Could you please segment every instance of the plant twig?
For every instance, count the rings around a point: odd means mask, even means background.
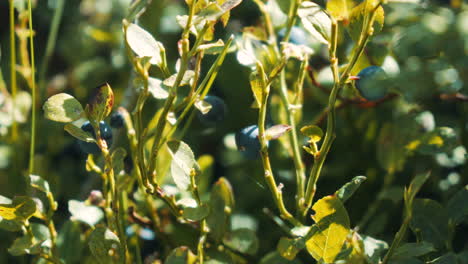
[[[34,34],[32,22],[32,1],[28,0],[29,25],[29,39],[31,66],[31,70],[30,79],[32,94],[32,103],[31,110],[32,114],[31,123],[30,147],[29,156],[29,174],[33,174],[34,170],[34,154],[35,150],[36,130],[36,115],[37,95],[35,77],[35,64],[34,41]]]

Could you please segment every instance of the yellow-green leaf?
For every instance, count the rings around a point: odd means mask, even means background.
[[[36,203],[29,197],[23,196],[19,196],[14,198],[11,204],[0,204],[0,217],[1,217],[7,220],[22,221],[29,219],[36,211]]]
[[[357,42],[362,31],[363,25],[367,15],[370,18],[371,13],[375,11],[376,12],[374,21],[373,26],[373,34],[380,32],[383,27],[384,23],[384,10],[382,6],[377,6],[379,1],[375,0],[367,0],[352,9],[349,17],[350,23],[348,28],[352,39]]]
[[[338,21],[344,20],[344,21],[348,20],[350,13],[352,9],[356,4],[355,1],[351,0],[329,0],[326,5],[326,9],[330,14],[332,16]]]
[[[332,263],[336,257],[340,252],[343,245],[350,230],[350,221],[347,212],[339,198],[333,195],[325,197],[316,202],[312,208],[316,213],[312,217],[316,223],[313,227],[320,229],[306,242],[307,251],[318,261],[322,260],[326,263]]]
[[[65,93],[61,93],[53,96],[48,99],[45,103],[43,107],[44,113],[46,118],[53,121],[65,123],[72,122],[78,119],[82,116],[83,109],[80,103],[72,96]]]

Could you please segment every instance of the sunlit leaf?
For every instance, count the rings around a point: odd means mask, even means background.
[[[72,96],[65,93],[61,93],[53,96],[48,99],[45,103],[43,107],[45,118],[49,119],[53,121],[67,123],[72,122],[80,118],[84,114],[83,108],[79,102]]]
[[[151,57],[150,63],[154,65],[162,65],[161,50],[163,46],[160,42],[156,41],[151,34],[139,26],[132,23],[127,26],[126,32],[126,36],[127,42],[131,49],[140,57]]]
[[[200,170],[193,153],[189,146],[185,143],[181,141],[176,141],[174,140],[167,143],[168,150],[172,157],[171,170],[171,174],[174,181],[179,189],[184,190],[189,189],[190,184],[190,180],[191,174],[198,174]]]
[[[310,126],[305,126],[300,129],[301,133],[310,139],[311,142],[318,142],[322,139],[323,135],[323,132],[321,128],[315,125],[308,125]]]
[[[104,218],[104,214],[102,210],[98,207],[97,206],[87,205],[83,202],[82,202],[75,200],[72,200],[68,201],[68,209],[72,215],[72,219],[80,221],[85,223],[89,225],[89,226],[93,226],[95,225]]]
[[[276,125],[269,128],[265,131],[265,135],[267,140],[273,140],[277,139],[292,129],[292,127],[288,125],[280,124],[278,125]]]
[[[162,81],[156,78],[149,77],[148,80],[148,89],[150,93],[154,98],[159,99],[165,99],[167,98],[169,94],[167,90],[167,88],[163,83]]]
[[[383,27],[384,23],[384,10],[382,6],[377,6],[380,1],[376,0],[367,0],[362,2],[351,10],[351,12],[349,16],[350,22],[348,29],[352,39],[357,42],[360,36],[363,29],[364,24],[363,24],[366,19],[366,17],[370,17],[370,14],[375,11],[376,12],[373,27],[374,28],[373,33],[374,35],[381,31]]]
[[[36,211],[36,203],[30,197],[24,196],[15,196],[11,203],[7,204],[0,204],[0,217],[7,220],[11,220],[19,222],[22,222],[29,219]]]
[[[305,29],[317,40],[322,43],[327,44],[331,34],[331,21],[327,14],[324,12],[318,4],[312,2],[304,1],[301,5],[298,11],[298,14],[303,24]]]
[[[329,13],[338,21],[344,20],[344,21],[348,20],[351,10],[356,4],[354,0],[328,0],[326,4],[326,8]]]
[[[347,212],[339,198],[335,196],[328,196],[321,199],[314,204],[312,208],[316,213],[312,217],[317,224],[313,225],[320,230],[314,233],[314,235],[306,242],[307,250],[317,261],[322,260],[326,263],[330,263],[334,261],[337,255],[339,254],[349,232],[350,224]]]
[[[29,175],[30,181],[31,186],[45,193],[50,192],[50,190],[49,183],[41,177],[37,175]]]

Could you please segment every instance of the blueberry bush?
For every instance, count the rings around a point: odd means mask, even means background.
[[[105,0],[64,1],[10,0],[0,2],[0,247],[0,263],[74,263],[299,264],[304,263],[337,264],[468,264],[468,132],[468,4],[461,0]]]

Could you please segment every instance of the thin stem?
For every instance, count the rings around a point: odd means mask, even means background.
[[[258,137],[260,142],[261,148],[261,153],[262,161],[264,169],[264,174],[265,180],[273,196],[275,202],[280,212],[280,216],[284,219],[288,221],[292,224],[296,226],[300,225],[300,222],[294,218],[292,214],[287,210],[284,204],[282,192],[282,187],[277,186],[276,182],[274,178],[269,157],[268,148],[267,142],[265,134],[265,128],[266,112],[269,93],[269,87],[264,81],[264,86],[262,87],[263,93],[262,103],[261,103],[258,121],[258,126],[259,132]],[[263,79],[263,76],[259,77]]]
[[[45,79],[47,72],[50,59],[54,50],[57,38],[58,32],[62,17],[65,3],[65,0],[57,0],[51,24],[51,28],[49,33],[44,56],[42,61],[38,78],[39,80],[39,88],[41,92],[41,98],[45,97]]]
[[[33,174],[34,170],[34,154],[35,150],[36,128],[36,112],[37,96],[36,92],[35,73],[35,63],[34,42],[34,38],[33,40],[34,35],[32,21],[32,1],[28,0],[29,25],[29,32],[31,60],[31,79],[32,101],[32,105],[31,110],[32,114],[31,127],[31,133],[29,159],[29,174]]]
[[[15,100],[17,92],[16,64],[16,52],[15,29],[15,25],[14,0],[10,0],[9,12],[10,18],[10,79],[12,103],[12,130],[11,137],[12,141],[16,141],[18,134],[18,127],[15,116],[15,111],[16,105]]]
[[[295,23],[297,19],[297,13],[302,0],[295,0],[297,1],[292,1],[290,7],[288,15],[288,21],[285,34],[283,40],[281,41],[285,42],[288,42],[290,36],[291,30]]]
[[[295,110],[292,110],[288,97],[288,92],[284,68],[281,68],[280,77],[280,97],[286,113],[288,123],[291,127],[291,131],[288,135],[292,148],[292,155],[295,168],[296,182],[296,202],[297,212],[302,211],[304,198],[305,180],[305,169],[302,160],[301,153],[298,141],[298,137],[296,125],[296,121],[294,115]],[[283,41],[288,41],[290,33],[296,19],[298,9],[302,0],[296,0],[291,3],[288,18],[288,23]],[[281,57],[281,56],[276,43],[276,36],[274,32],[269,13],[264,10],[264,5],[258,3],[263,13],[267,30],[270,35],[270,39],[276,53],[277,57]]]
[[[332,70],[335,81],[334,86],[330,94],[328,106],[329,112],[327,119],[327,128],[324,141],[320,149],[320,150],[314,158],[315,160],[311,170],[307,186],[305,200],[305,210],[302,212],[304,217],[307,213],[308,209],[312,206],[312,202],[316,191],[316,184],[320,175],[323,164],[330,149],[335,135],[335,121],[336,117],[335,108],[336,99],[339,92],[346,83],[349,77],[351,71],[355,65],[359,57],[361,56],[368,41],[373,32],[372,27],[375,17],[377,8],[382,4],[379,3],[370,16],[370,17],[364,25],[360,38],[357,44],[357,47],[348,65],[337,82],[337,78],[339,73],[338,64],[338,59],[336,58],[336,54],[338,30],[338,23],[332,18],[332,35],[330,45],[330,60],[332,64]]]
[[[213,83],[216,78],[220,68],[222,65],[227,54],[227,52],[234,38],[231,36],[228,41],[227,41],[223,50],[215,61],[205,77],[202,82],[194,93],[189,100],[183,111],[177,119],[176,123],[172,127],[165,137],[161,142],[160,148],[164,142],[165,142],[172,136],[176,129],[184,119],[185,117],[190,111],[197,98],[200,96],[202,98],[208,94]]]

